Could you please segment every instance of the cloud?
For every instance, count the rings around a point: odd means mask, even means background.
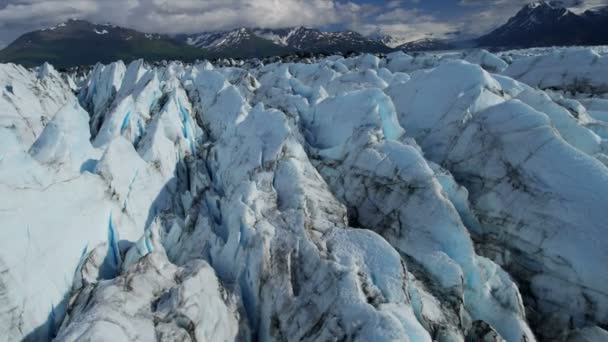
[[[99,22],[107,22],[126,23],[133,10],[140,5],[140,1],[136,0],[105,0],[103,1],[91,0],[5,0],[3,5],[0,2],[0,28],[26,28],[30,29],[37,28],[41,28],[60,23],[72,18],[87,19]]]
[[[377,33],[390,35],[395,37],[401,42],[412,41],[430,37],[439,38],[444,38],[450,35],[453,31],[458,31],[461,25],[459,23],[442,20],[422,9],[417,7],[421,0],[395,0],[390,2],[385,6],[370,6],[360,13],[359,19],[348,24],[348,27],[363,34],[368,34]]]
[[[317,27],[348,28],[365,34],[378,31],[401,36],[411,40],[427,37],[445,37],[456,30],[470,36],[485,33],[503,23],[525,4],[533,0],[443,0],[439,3],[426,0],[387,0],[383,1],[369,0],[0,0],[0,46],[25,32],[54,25],[70,18],[78,18],[100,23],[107,22],[148,32],[170,33],[192,33],[204,31],[229,29],[241,26],[274,28],[300,25]],[[565,0],[567,4],[581,10],[600,5],[608,5],[608,0]]]
[[[529,3],[537,1],[538,0],[459,0],[458,5],[469,9],[465,17],[458,19],[462,24],[461,30],[472,35],[478,35],[487,33],[493,29],[505,23],[510,17],[514,15],[524,6]],[[596,7],[608,5],[608,0],[561,0],[562,6],[567,7],[575,12],[579,12]]]
[[[192,33],[206,31],[228,29],[240,26],[276,28],[299,25],[312,26],[319,26],[353,21],[361,6],[352,2],[340,0],[167,0],[0,0],[0,42],[14,39],[19,34],[32,30],[54,25],[72,18],[83,19],[98,23],[109,22],[118,25],[137,29],[145,32],[176,33]]]
[[[139,29],[144,31],[172,33],[224,29],[241,26],[282,27],[296,25],[324,25],[338,22],[352,10],[354,4],[327,0],[209,0],[205,1],[189,0],[40,0],[8,0],[0,10],[0,26],[31,26],[53,24],[74,17],[101,22],[109,22]]]
[[[309,25],[316,26],[339,22],[343,15],[342,11],[349,12],[349,7],[331,0],[225,0],[221,1],[213,0],[204,2],[192,0],[149,0],[140,2],[129,19],[138,28],[150,31],[162,28],[170,32],[197,32],[203,30],[214,30],[232,28],[236,26],[281,27],[297,25]]]
[[[51,0],[49,1],[16,1],[6,4],[6,6],[0,10],[0,26],[3,27],[15,25],[21,25],[28,26],[34,23],[56,23],[58,19],[69,18],[72,16],[80,16],[93,13],[97,10],[98,4],[94,1],[57,1]]]

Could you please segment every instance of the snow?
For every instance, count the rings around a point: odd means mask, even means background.
[[[286,46],[288,45],[288,40],[291,35],[293,35],[293,31],[297,30],[298,29],[293,29],[286,35],[280,35],[276,33],[271,31],[257,30],[254,31],[254,34],[259,37],[264,39],[269,40],[279,45]]]
[[[565,142],[553,128],[553,124],[570,134],[569,129],[581,129],[572,139],[583,138],[585,133],[595,139],[598,149],[597,138],[573,122],[571,126],[562,123],[565,117],[544,105],[545,113],[538,112],[519,101],[500,98],[500,86],[487,74],[477,70],[477,81],[483,88],[471,87],[472,74],[468,78],[460,77],[455,69],[465,70],[472,67],[459,63],[444,64],[433,71],[413,75],[412,81],[387,90],[395,102],[401,124],[414,136],[430,159],[442,165],[447,165],[454,174],[470,191],[472,203],[484,230],[479,239],[489,234],[503,236],[490,244],[510,248],[527,256],[525,261],[519,261],[515,255],[498,259],[506,268],[512,268],[511,263],[525,262],[533,270],[542,267],[545,271],[531,279],[533,292],[537,300],[549,302],[540,305],[541,310],[553,310],[563,306],[576,322],[589,315],[604,319],[606,298],[598,292],[594,300],[594,310],[580,305],[585,288],[601,290],[601,276],[585,273],[598,267],[607,256],[601,247],[603,221],[591,213],[600,214],[606,183],[606,168],[596,160]],[[450,87],[453,91],[443,91],[444,101],[428,102],[429,91],[441,89],[441,85]],[[538,97],[533,101],[529,98],[524,100],[538,104],[538,99],[551,103],[547,97]],[[552,165],[560,171],[547,172],[546,165]],[[567,284],[575,278],[578,285]],[[548,261],[558,257],[562,262]],[[573,145],[584,144],[580,141],[574,141]],[[453,80],[454,84],[448,85],[447,79]],[[438,116],[428,116],[429,111]],[[527,141],[523,149],[521,141]],[[553,298],[552,293],[561,293]],[[586,185],[579,183],[583,178]],[[589,237],[597,234],[595,240]],[[527,232],[523,237],[522,228]]]
[[[557,89],[574,92],[586,92],[603,93],[608,92],[608,86],[606,82],[608,70],[608,57],[602,56],[596,52],[589,49],[575,48],[569,48],[550,52],[545,54],[516,59],[503,73],[508,76],[519,80],[529,85],[543,89]]]
[[[14,94],[4,97],[2,139],[3,166],[0,170],[2,193],[9,195],[0,197],[3,223],[2,240],[12,242],[1,249],[0,259],[8,271],[2,280],[5,291],[2,299],[7,310],[2,312],[2,330],[7,339],[19,339],[38,328],[29,338],[44,339],[52,335],[57,323],[48,320],[50,307],[59,320],[67,310],[64,297],[71,287],[73,274],[82,257],[82,250],[93,250],[95,246],[107,242],[116,245],[118,239],[135,240],[141,235],[154,208],[163,209],[164,199],[162,193],[173,176],[173,172],[162,174],[151,164],[145,163],[139,156],[131,143],[120,136],[111,141],[104,150],[95,149],[90,142],[89,115],[80,105],[69,89],[51,68],[46,67],[37,75],[17,79],[16,75],[28,75],[27,70],[12,66],[3,66],[5,72],[3,82],[11,82]],[[39,123],[26,115],[30,110],[43,115]],[[110,89],[100,85],[97,79],[88,83],[99,89]],[[94,72],[93,74],[110,81],[108,73]],[[107,66],[112,75],[118,69],[114,66]],[[92,98],[103,104],[103,95]],[[36,264],[34,260],[46,260]]]
[[[3,340],[228,340],[312,340],[429,341],[508,340],[598,341],[605,339],[608,316],[606,205],[608,201],[608,113],[602,56],[590,49],[558,49],[496,54],[481,50],[441,54],[408,55],[397,51],[382,58],[367,54],[347,58],[336,56],[297,62],[219,67],[206,62],[194,65],[173,62],[154,67],[141,61],[96,65],[85,77],[63,74],[47,64],[32,70],[9,64],[0,66],[0,269],[0,330]]]
[[[86,135],[84,141],[78,141],[76,136],[65,135],[65,129],[73,128],[69,119],[81,117],[82,110],[68,113],[74,106],[68,104],[62,113],[49,124],[33,147],[33,153],[42,163],[23,151],[16,152],[3,161],[1,192],[10,196],[1,196],[2,220],[4,228],[1,233],[3,241],[10,241],[9,245],[4,245],[0,252],[0,258],[8,273],[2,278],[4,288],[3,299],[7,311],[2,310],[4,335],[8,340],[20,338],[18,326],[25,332],[32,332],[39,324],[43,328],[31,338],[45,338],[51,327],[42,325],[46,320],[52,305],[57,315],[63,315],[67,305],[63,301],[65,293],[71,286],[71,276],[80,259],[83,248],[106,240],[107,214],[113,210],[120,211],[107,199],[104,182],[88,172],[79,173],[80,162],[88,157],[93,159],[95,155]],[[126,238],[134,238],[139,234],[125,228],[123,232]],[[49,227],[55,227],[55,232],[49,235]],[[53,142],[52,137],[59,137],[60,142]],[[86,127],[86,121],[79,124]],[[41,263],[35,260],[46,260]],[[12,165],[14,169],[6,168]],[[65,220],[67,214],[70,220]]]
[[[478,64],[484,69],[490,72],[501,72],[508,67],[507,63],[499,57],[485,50],[481,49],[482,50],[475,50],[471,52],[465,54],[464,60],[473,64]]]
[[[186,339],[192,336],[201,341],[234,340],[239,332],[238,315],[234,305],[224,299],[223,291],[211,267],[203,261],[195,261],[181,268],[171,264],[161,251],[148,255],[132,266],[127,274],[96,286],[89,285],[82,290],[76,300],[75,307],[66,320],[57,341],[79,341],[83,339],[121,341],[167,339]],[[86,305],[89,300],[101,301],[103,305],[90,306]],[[191,328],[184,322],[191,322]],[[131,285],[124,286],[125,281]]]
[[[519,83],[506,77],[495,75],[497,81],[501,82],[503,89],[509,89],[509,95],[513,98],[521,101],[533,108],[544,113],[550,117],[553,124],[563,138],[573,146],[590,155],[595,155],[605,152],[602,148],[602,139],[596,134],[589,129],[580,124],[584,119],[584,108],[580,108],[575,104],[569,103],[574,107],[570,107],[559,98],[553,99],[547,94],[539,90],[534,89],[524,84]],[[574,116],[571,112],[575,112]]]
[[[344,144],[356,128],[366,125],[376,125],[381,128],[386,139],[399,139],[404,132],[398,122],[393,104],[383,92],[377,89],[354,91],[344,95],[327,99],[319,103],[307,124],[307,128],[314,140],[313,146],[323,149],[331,148]]]

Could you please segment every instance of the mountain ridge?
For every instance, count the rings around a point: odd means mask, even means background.
[[[185,61],[192,61],[201,56],[203,51],[178,43],[173,39],[166,35],[143,33],[135,30],[107,24],[94,24],[87,21],[73,19],[53,27],[30,32],[22,35],[0,52],[0,62],[14,62],[28,66],[38,65],[47,62],[62,67],[90,64],[94,64],[98,62],[107,63],[120,59],[128,61],[144,57],[148,60],[153,61],[169,59],[181,59]]]
[[[189,62],[201,59],[211,59],[230,58],[243,59],[293,55],[364,53],[387,53],[393,51],[431,51],[476,48],[486,48],[490,50],[534,47],[608,44],[608,6],[591,9],[578,13],[571,10],[558,1],[537,1],[524,6],[504,24],[479,38],[466,40],[430,38],[408,41],[403,37],[393,37],[378,31],[366,36],[350,30],[332,32],[301,26],[274,29],[241,27],[229,30],[172,35],[144,33],[131,29],[108,24],[95,24],[82,20],[73,20],[48,28],[27,33],[18,38],[0,52],[0,62],[12,62],[29,66],[34,66],[49,62],[59,67],[67,67],[111,62],[119,59],[129,61],[142,58],[149,61],[178,60]]]
[[[35,66],[47,62],[62,67],[111,62],[120,59],[129,61],[141,58],[151,61],[178,59],[184,61],[193,61],[199,59],[238,58],[258,58],[308,53],[320,53],[329,54],[359,52],[379,53],[393,51],[381,42],[352,31],[326,32],[314,28],[298,27],[279,29],[247,28],[192,34],[180,34],[172,36],[161,34],[143,33],[136,30],[108,24],[96,24],[82,20],[72,19],[55,26],[26,33],[19,37],[0,52],[0,62],[12,62],[29,66]]]
[[[340,52],[344,53],[353,51],[360,52],[388,52],[390,48],[378,40],[366,37],[356,32],[348,30],[335,32],[322,31],[318,29],[301,26],[276,29],[260,28],[237,28],[232,30],[208,32],[178,36],[179,39],[190,45],[221,53],[223,50],[238,47],[240,43],[263,40],[265,44],[274,49],[287,53],[307,52],[312,53],[333,53]]]
[[[589,45],[608,44],[608,29],[604,28],[608,25],[608,6],[588,11],[578,14],[567,8],[559,1],[536,1],[525,6],[505,23],[487,34],[476,39],[477,44],[482,47],[499,47],[518,48],[554,46]]]

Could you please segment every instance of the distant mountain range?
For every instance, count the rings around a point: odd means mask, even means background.
[[[379,52],[387,52],[391,49],[379,41],[362,35],[353,31],[331,32],[325,32],[315,29],[299,27],[280,29],[262,29],[238,28],[233,30],[189,35],[181,35],[176,37],[179,41],[205,50],[212,55],[223,57],[245,58],[250,57],[261,57],[299,53],[316,53]]]
[[[429,51],[450,50],[458,48],[457,42],[450,40],[443,39],[423,38],[425,39],[414,40],[416,41],[407,42],[396,47],[396,49],[406,51]]]
[[[539,1],[525,6],[505,24],[484,36],[470,40],[423,39],[408,42],[402,37],[393,37],[377,31],[366,37],[354,31],[326,32],[315,29],[300,27],[277,29],[238,28],[233,30],[171,36],[158,34],[148,34],[112,25],[99,25],[80,20],[72,20],[54,27],[24,34],[0,52],[0,62],[15,62],[30,66],[38,65],[46,61],[60,67],[93,64],[97,62],[105,63],[119,59],[127,61],[140,58],[152,61],[177,59],[185,61],[200,59],[233,58],[246,58],[323,53],[328,54],[358,52],[383,53],[397,50],[412,51],[444,50],[479,47],[495,49],[543,46],[595,45],[608,44],[608,6],[576,14],[557,1]]]
[[[561,1],[542,1],[526,5],[513,17],[509,19],[507,23],[488,34],[477,39],[478,46],[499,47],[521,47],[519,48],[550,46],[590,45],[608,44],[608,7],[604,7],[577,14],[568,9],[563,7]]]
[[[109,25],[98,25],[80,20],[71,20],[57,26],[24,34],[0,52],[0,62],[15,62],[28,66],[39,65],[46,61],[60,67],[94,64],[98,62],[107,63],[120,59],[129,60],[140,58],[151,60],[178,59],[187,61],[196,59],[202,55],[201,50],[178,42],[166,35],[146,34],[130,29]]]
[[[403,35],[399,35],[399,36],[386,33],[381,30],[377,30],[367,35],[370,38],[379,41],[385,45],[391,48],[395,48],[399,46],[412,41],[411,37]]]
[[[361,52],[379,53],[393,51],[380,41],[364,36],[354,31],[328,32],[302,27],[282,29],[258,29],[242,28],[226,31],[172,36],[157,34],[148,34],[129,29],[111,25],[100,25],[81,20],[70,20],[57,26],[24,34],[0,52],[0,62],[15,62],[29,66],[33,66],[48,62],[60,67],[94,64],[98,62],[106,63],[119,59],[127,61],[142,58],[151,61],[178,59],[185,61],[192,61],[196,59],[237,58],[247,58],[319,53],[332,54],[338,53]]]
[[[559,46],[594,45],[608,44],[608,7],[600,7],[578,14],[564,7],[562,1],[538,1],[525,6],[504,24],[491,32],[476,39],[467,40],[425,39],[409,42],[395,48],[406,51],[426,51],[471,48],[507,49],[520,48]]]

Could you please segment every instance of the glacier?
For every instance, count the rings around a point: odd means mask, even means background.
[[[113,341],[289,341],[293,340],[434,341],[604,341],[608,336],[608,211],[608,82],[605,56],[590,48],[520,50],[495,54],[482,50],[464,52],[314,57],[305,59],[186,64],[176,61],[151,65],[139,59],[126,65],[120,61],[79,71],[58,72],[48,63],[32,70],[11,64],[0,65],[0,340]]]

